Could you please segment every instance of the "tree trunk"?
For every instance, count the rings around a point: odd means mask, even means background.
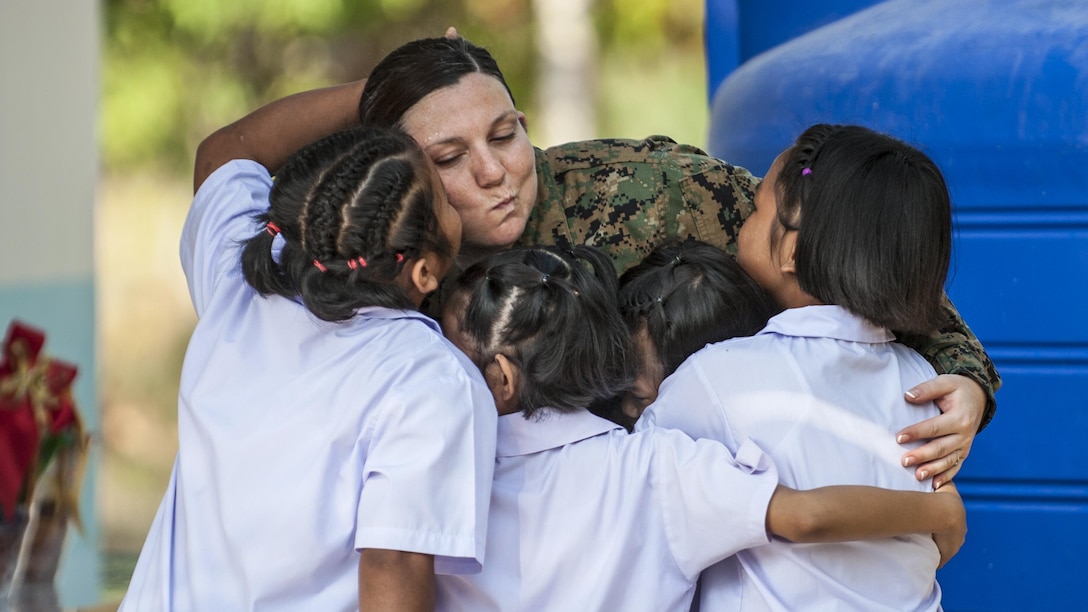
[[[534,131],[534,143],[543,147],[596,137],[596,86],[594,70],[597,54],[596,34],[589,11],[592,0],[533,0],[537,52],[540,69],[536,105],[536,116],[529,119]]]

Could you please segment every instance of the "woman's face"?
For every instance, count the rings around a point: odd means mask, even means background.
[[[537,196],[537,181],[534,151],[526,133],[524,115],[516,110],[506,90],[497,79],[483,74],[473,73],[464,76],[457,84],[431,92],[407,111],[402,120],[402,127],[415,139],[437,167],[451,205],[456,209],[463,223],[463,247],[466,252],[490,251],[510,246],[520,238]]]

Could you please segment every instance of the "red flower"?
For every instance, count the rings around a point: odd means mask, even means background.
[[[21,501],[25,501],[33,492],[36,478],[52,457],[57,445],[43,445],[44,439],[72,430],[76,431],[79,444],[83,443],[82,428],[72,399],[70,387],[77,373],[77,366],[48,358],[41,353],[45,338],[43,331],[12,321],[4,342],[0,367],[0,516],[9,517]],[[39,456],[39,450],[47,451],[45,457]]]

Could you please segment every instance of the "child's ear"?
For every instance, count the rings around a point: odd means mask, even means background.
[[[415,294],[421,297],[437,289],[450,269],[454,267],[453,261],[442,255],[426,250],[420,257],[411,261],[401,273],[401,279],[409,286],[405,287],[409,294]]]
[[[417,307],[421,305],[425,296],[436,290],[452,267],[452,259],[433,252],[424,252],[421,256],[407,263],[397,277],[397,282]]]
[[[510,414],[519,411],[518,390],[520,379],[520,369],[504,355],[498,353],[486,367],[484,373],[485,380],[489,387],[495,400],[496,406],[500,415]]]
[[[795,254],[796,250],[798,232],[794,230],[786,232],[779,244],[779,267],[781,272],[785,274],[796,274]]]
[[[436,260],[436,256],[430,253],[424,253],[424,255],[411,262],[409,266],[409,276],[414,290],[424,295],[429,294],[439,287],[442,275],[441,270],[437,269],[438,263]]]

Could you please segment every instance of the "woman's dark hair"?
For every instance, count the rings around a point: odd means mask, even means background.
[[[947,184],[935,163],[919,150],[894,138],[863,127],[819,124],[804,131],[790,150],[774,186],[778,202],[778,221],[784,228],[798,231],[795,259],[800,288],[823,303],[839,305],[877,325],[904,332],[929,333],[937,327],[951,252],[951,207]]]
[[[357,128],[329,135],[297,151],[277,174],[271,190],[269,211],[256,217],[269,227],[247,241],[241,255],[244,279],[262,295],[300,296],[308,309],[321,320],[336,321],[349,320],[360,306],[415,307],[395,280],[406,263],[428,251],[452,256],[454,249],[440,229],[434,206],[435,190],[442,187],[433,183],[429,163],[414,141],[400,130]],[[276,227],[285,241],[277,261],[273,258],[272,249]]]
[[[587,407],[593,401],[618,395],[630,387],[635,376],[635,357],[629,334],[616,308],[617,279],[611,263],[599,250],[580,246],[569,252],[553,247],[523,248],[495,254],[467,269],[456,283],[450,295],[467,295],[460,322],[461,332],[474,346],[473,356],[481,370],[501,353],[521,371],[520,410],[527,419],[545,408],[568,412]]]
[[[644,330],[657,353],[665,376],[672,374],[688,357],[708,344],[736,337],[753,335],[765,326],[770,317],[779,311],[771,297],[750,277],[728,253],[707,243],[691,240],[681,244],[670,244],[657,247],[639,264],[625,272],[620,279],[619,303],[621,313],[631,333]]]
[[[377,64],[368,77],[359,103],[359,118],[362,125],[398,127],[405,113],[423,98],[435,90],[455,85],[467,74],[480,73],[493,77],[501,83],[513,100],[513,96],[495,60],[488,51],[462,38],[434,38],[418,39],[405,44],[391,52]]]

